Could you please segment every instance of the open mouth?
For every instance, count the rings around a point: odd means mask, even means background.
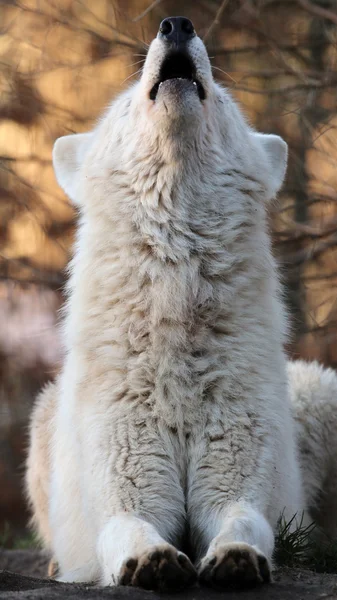
[[[200,82],[196,77],[196,70],[192,60],[187,54],[180,52],[173,52],[163,62],[160,71],[160,76],[158,81],[152,88],[150,92],[150,99],[155,100],[159,89],[163,82],[174,79],[184,79],[192,82],[195,86],[200,100],[204,100],[206,96],[204,88]]]

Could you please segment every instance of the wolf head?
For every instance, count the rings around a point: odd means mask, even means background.
[[[171,166],[176,170],[189,164],[191,177],[200,177],[209,163],[216,176],[223,168],[257,180],[260,195],[265,201],[273,198],[281,187],[285,175],[287,158],[287,145],[279,136],[259,134],[249,126],[229,93],[214,81],[210,63],[205,46],[194,30],[192,23],[184,17],[171,17],[162,22],[157,36],[150,46],[140,80],[115,100],[93,132],[63,137],[56,141],[53,153],[53,164],[59,184],[74,202],[81,204],[79,187],[84,161],[86,177],[98,177],[100,172],[137,172],[137,164],[147,164],[147,172],[152,173],[154,162]]]

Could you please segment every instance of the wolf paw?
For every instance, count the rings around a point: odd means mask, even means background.
[[[264,555],[258,552],[252,547],[247,544],[241,543],[230,543],[220,548],[214,553],[207,555],[201,562],[199,570],[199,579],[200,583],[220,590],[231,588],[237,589],[252,588],[259,584],[271,581],[270,567],[268,562]]]
[[[132,586],[139,587],[150,590],[167,591],[175,591],[183,589],[191,585],[196,581],[197,575],[195,570],[189,559],[183,554],[172,547],[168,546],[160,546],[147,553],[143,554],[137,558],[129,558],[123,565],[119,580],[120,585]]]

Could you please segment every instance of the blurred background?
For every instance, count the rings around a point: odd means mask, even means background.
[[[231,89],[250,120],[261,131],[278,133],[286,139],[290,148],[289,170],[282,194],[270,213],[275,249],[282,270],[288,306],[292,314],[293,332],[288,349],[292,357],[317,358],[326,365],[337,365],[337,0],[97,0],[0,0],[0,406],[0,546],[13,547],[23,534],[27,517],[22,491],[22,480],[29,416],[36,393],[46,381],[55,376],[62,360],[57,324],[67,263],[71,255],[76,213],[55,182],[51,160],[53,141],[61,135],[88,130],[111,99],[139,75],[149,43],[156,34],[161,20],[170,15],[189,16],[208,47],[215,77]]]

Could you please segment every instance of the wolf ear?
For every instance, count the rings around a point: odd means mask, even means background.
[[[276,135],[258,133],[254,132],[253,134],[262,146],[268,159],[269,167],[266,164],[266,170],[268,178],[267,181],[267,188],[269,199],[274,198],[282,185],[286,174],[288,151],[288,147],[285,141],[280,137]]]
[[[52,155],[53,165],[57,181],[60,186],[71,200],[76,204],[80,203],[77,194],[77,189],[78,181],[77,172],[83,160],[85,154],[91,142],[92,133],[84,133],[65,136],[57,139],[54,145]]]

